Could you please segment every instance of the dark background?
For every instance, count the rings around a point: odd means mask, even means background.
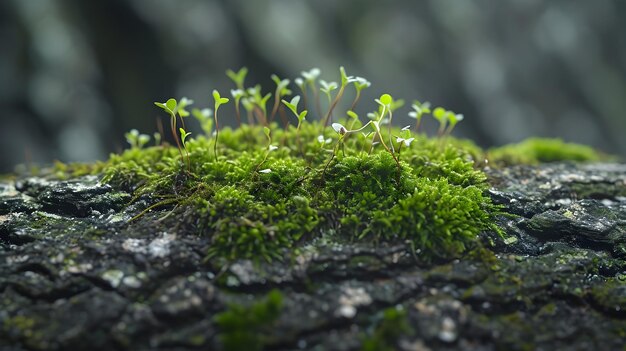
[[[386,91],[397,98],[426,100],[464,114],[467,119],[457,127],[455,134],[473,139],[483,146],[499,145],[532,136],[549,136],[592,145],[607,152],[626,155],[626,1],[451,0],[405,1],[355,0],[213,0],[128,0],[87,1],[83,0],[7,0],[0,3],[0,172],[10,172],[18,162],[87,161],[106,158],[108,153],[125,148],[123,133],[132,128],[151,133],[156,129],[156,118],[166,118],[152,103],[172,97],[188,96],[196,100],[197,107],[210,106],[209,93],[216,87],[226,96],[233,85],[223,73],[229,68],[250,67],[247,85],[262,83],[266,92],[274,87],[269,74],[293,78],[303,70],[319,67],[325,80],[338,80],[338,66],[344,65],[349,74],[367,77],[374,85],[366,91],[358,112],[364,113],[376,107],[370,99]],[[393,117],[406,125],[408,105]]]

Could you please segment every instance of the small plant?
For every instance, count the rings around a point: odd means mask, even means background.
[[[269,120],[272,122],[278,110],[280,103],[280,101],[283,96],[290,95],[291,91],[287,88],[291,80],[285,79],[281,80],[277,75],[272,75],[271,78],[276,84],[276,87],[274,95],[274,105],[272,109],[271,115]],[[286,122],[284,119],[284,125],[286,128]]]
[[[213,117],[213,111],[207,107],[203,109],[193,109],[192,114],[199,122],[202,129],[207,137],[211,137],[213,130],[213,121],[211,117]]]
[[[343,96],[345,89],[354,79],[352,76],[347,76],[344,67],[340,67],[341,84],[335,98],[331,101],[330,91],[337,89],[337,83],[333,82],[326,84],[321,83],[325,85],[325,89],[322,90],[327,94],[329,102],[329,108],[324,120],[323,124],[325,127],[332,118],[332,113],[335,108]]]
[[[252,103],[256,106],[253,111],[257,114],[257,118],[262,125],[268,125],[267,106],[267,102],[271,96],[271,92],[263,96],[261,94],[261,89],[260,84],[256,86],[248,89],[248,94],[250,98]]]
[[[186,132],[184,128],[179,128],[180,135],[183,148],[184,149],[186,154],[187,160],[188,171],[190,172],[191,170],[190,162],[190,158],[186,143],[186,141],[187,137],[192,133],[190,132]]]
[[[447,114],[448,120],[448,127],[445,133],[446,135],[450,135],[456,124],[464,119],[464,116],[461,114],[456,114],[452,111],[447,111],[446,116]]]
[[[214,105],[215,111],[214,115],[214,119],[216,130],[215,140],[214,144],[214,148],[215,160],[217,161],[218,156],[217,151],[217,147],[219,135],[218,112],[220,106],[229,102],[229,98],[222,98],[217,90],[213,90]]]
[[[423,115],[431,112],[430,107],[430,103],[428,102],[424,102],[422,103],[415,99],[412,105],[413,111],[409,112],[409,117],[416,119],[415,132],[419,134],[419,129]]]
[[[393,98],[388,94],[384,94],[378,99],[375,101],[381,106],[381,110],[380,115],[378,121],[373,121],[372,123],[374,126],[379,139],[385,150],[391,154],[397,165],[398,171],[398,183],[401,171],[401,166],[399,161],[394,152],[385,144],[383,136],[381,132],[380,126],[380,122],[384,119],[387,112],[390,116],[389,121],[391,121]],[[391,129],[389,129],[389,137],[391,146],[393,147],[393,144],[391,144]]]
[[[316,112],[318,116],[321,116],[321,110],[319,98],[319,94],[317,90],[316,83],[317,78],[320,76],[321,72],[319,68],[313,68],[310,70],[301,72],[301,74],[304,79],[302,83],[303,89],[302,87],[303,94],[305,101],[305,110],[308,106],[307,102],[306,87],[308,85],[314,95],[315,105]]]
[[[435,108],[432,114],[433,118],[435,118],[439,123],[438,136],[443,136],[445,132],[447,121],[448,123],[448,115],[447,111],[443,108],[442,107],[438,107],[436,108]]]
[[[235,72],[231,70],[230,69],[226,71],[226,75],[235,83],[237,89],[242,90],[244,90],[244,85],[245,79],[248,73],[248,71],[247,67],[243,67],[237,72]]]
[[[193,101],[184,97],[183,97],[179,104],[176,99],[172,98],[169,99],[164,103],[155,102],[155,105],[161,108],[170,115],[170,127],[172,135],[177,145],[181,158],[183,160],[182,146],[178,138],[177,131],[177,115],[180,116],[181,122],[184,129],[184,124],[183,117],[189,116],[189,112],[185,108],[193,103]]]
[[[240,101],[245,95],[245,94],[244,90],[240,89],[234,89],[230,91],[232,96],[235,100],[235,109],[237,122],[240,127],[241,124],[240,103]]]
[[[269,153],[277,149],[277,147],[273,145],[272,146],[271,132],[269,128],[264,126],[263,130],[266,137],[268,141],[268,145],[263,159],[255,168],[253,175],[254,177],[257,173],[270,173],[272,169],[267,169],[259,170],[259,169],[266,161],[269,155]]]
[[[127,141],[131,146],[131,148],[136,149],[140,149],[150,141],[150,136],[145,134],[140,134],[137,129],[133,129],[131,130],[125,134],[125,137]]]
[[[290,102],[285,101],[287,100],[282,100],[282,103],[289,108],[296,117],[298,119],[298,123],[296,129],[296,142],[298,145],[298,149],[302,155],[302,147],[300,137],[300,131],[302,123],[305,119],[308,112],[307,110],[303,110],[302,112],[298,113],[297,108],[300,100],[300,96],[296,95]]]
[[[338,84],[335,82],[327,82],[324,80],[320,80],[320,86],[321,84],[320,91],[322,92],[327,96],[327,100],[329,108],[322,122],[322,127],[326,127],[328,122],[330,118],[329,118],[332,112],[332,91],[336,90],[338,88]]]
[[[396,136],[396,142],[400,144],[399,145],[397,153],[398,155],[398,159],[400,159],[400,155],[402,148],[403,145],[407,146],[405,147],[410,147],[411,143],[416,139],[412,137],[411,138],[410,126],[407,126],[403,128],[402,127],[401,132],[402,136]]]
[[[355,77],[353,81],[355,88],[356,92],[355,97],[352,104],[350,108],[350,112],[354,110],[360,98],[362,90],[371,86],[371,83],[364,78],[360,77]]]

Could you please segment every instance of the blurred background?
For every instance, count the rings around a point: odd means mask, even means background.
[[[319,66],[324,80],[339,80],[338,66],[344,65],[349,75],[363,76],[372,82],[357,110],[362,114],[376,107],[371,100],[385,91],[410,103],[393,116],[400,126],[406,124],[411,99],[427,100],[466,115],[454,134],[473,139],[483,146],[500,145],[533,136],[559,137],[569,141],[589,144],[610,153],[626,156],[626,1],[453,0],[395,1],[363,0],[118,0],[96,1],[72,0],[8,0],[0,2],[0,172],[11,172],[17,163],[50,163],[56,159],[67,162],[103,159],[127,146],[123,134],[133,127],[150,134],[156,130],[156,119],[167,117],[152,104],[170,97],[189,96],[200,107],[210,106],[210,92],[217,87],[224,96],[234,86],[224,73],[226,69],[250,68],[247,85],[261,83],[266,91],[274,90],[271,74],[294,79],[304,70]],[[221,120],[233,119],[232,104],[227,117],[225,111]]]

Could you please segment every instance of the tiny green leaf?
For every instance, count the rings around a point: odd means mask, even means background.
[[[247,67],[242,67],[239,71],[235,73],[234,71],[230,70],[230,69],[226,71],[226,75],[235,83],[238,89],[243,89],[245,78],[248,72],[248,71]]]
[[[393,102],[393,98],[388,94],[382,94],[379,100],[380,100],[381,103],[389,107],[392,103]]]

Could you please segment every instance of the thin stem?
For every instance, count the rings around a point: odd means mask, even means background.
[[[182,148],[176,132],[176,115],[174,114],[171,115],[170,125],[172,134],[177,146],[182,160],[184,158],[182,152]]]
[[[215,159],[217,162],[218,158],[217,151],[217,146],[219,135],[219,127],[217,115],[217,107],[214,114],[214,120],[216,128],[216,133],[214,147],[214,151]]]
[[[239,100],[237,100],[235,104],[236,119],[239,127],[241,126],[241,120],[240,111]]]
[[[325,117],[323,126],[325,127],[329,126],[328,125],[329,120],[331,119],[332,113],[334,109],[343,95],[345,88],[345,86],[341,86],[335,98],[330,105],[329,109]]]
[[[276,113],[278,110],[278,108],[280,100],[280,92],[278,86],[277,89],[275,91],[274,98],[275,100],[269,120],[270,123],[274,120]]]
[[[360,90],[356,90],[356,95],[350,108],[350,111],[354,111],[356,105],[360,98]]]

